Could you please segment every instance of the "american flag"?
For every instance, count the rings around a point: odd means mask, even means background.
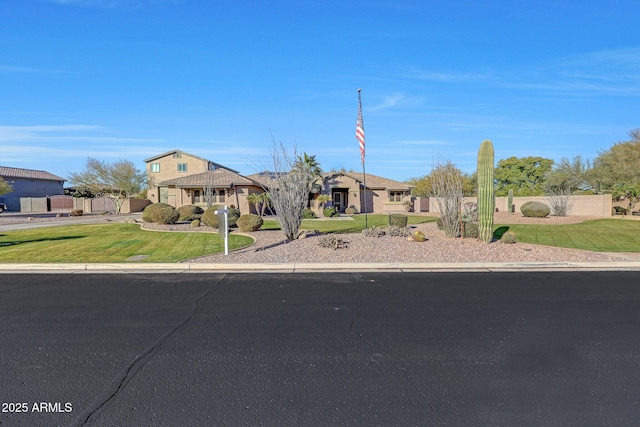
[[[360,151],[361,155],[362,162],[364,165],[365,151],[365,136],[361,105],[360,94],[359,95],[359,102],[358,115],[356,127],[356,137],[359,142]]]

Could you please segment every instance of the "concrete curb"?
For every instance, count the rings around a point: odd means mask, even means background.
[[[0,274],[17,273],[37,273],[44,274],[67,273],[130,273],[139,272],[156,273],[160,272],[173,273],[291,273],[318,272],[436,272],[472,272],[543,271],[640,271],[640,261],[623,261],[621,262],[529,262],[507,263],[403,263],[399,262],[385,263],[304,263],[242,264],[184,263],[116,263],[109,264],[89,263],[59,264],[0,264]]]

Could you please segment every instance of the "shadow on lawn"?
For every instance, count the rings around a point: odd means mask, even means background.
[[[45,238],[26,240],[20,240],[5,242],[0,242],[0,247],[5,247],[12,246],[25,243],[31,243],[47,241],[58,241],[74,239],[82,238],[87,236],[60,236],[62,237],[50,238]],[[4,235],[0,235],[0,237],[4,237]]]
[[[493,237],[494,238],[498,240],[500,240],[504,233],[506,233],[509,229],[511,227],[507,226],[501,226],[494,230]]]

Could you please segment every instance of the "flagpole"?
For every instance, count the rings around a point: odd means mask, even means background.
[[[362,115],[361,94],[362,89],[360,87],[358,90],[358,120],[356,130],[356,135],[358,140],[360,144],[361,155],[363,171],[363,190],[364,200],[365,222],[365,228],[368,228],[368,219],[367,196],[366,176],[365,165],[365,140],[363,119]]]

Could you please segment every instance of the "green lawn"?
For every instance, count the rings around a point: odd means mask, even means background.
[[[138,255],[148,255],[146,259],[136,262],[165,262],[170,263],[224,251],[223,241],[216,233],[164,232],[142,231],[137,224],[101,224],[89,225],[62,226],[13,231],[0,233],[0,263],[113,263],[126,262],[127,258]],[[229,250],[249,245],[254,241],[247,236],[229,235]]]
[[[365,215],[360,214],[352,216],[353,220],[323,219],[304,219],[300,227],[305,230],[317,230],[324,233],[360,233],[365,227]],[[369,214],[367,220],[369,227],[375,226],[384,227],[388,226],[388,215],[382,214]],[[408,215],[408,225],[421,223],[438,220],[437,218],[424,216]],[[265,220],[261,230],[280,230],[279,224],[274,220]]]
[[[630,221],[610,219],[602,219],[575,224],[561,225],[532,225],[528,224],[506,225],[497,225],[494,237],[498,238],[507,230],[515,232],[517,241],[536,244],[588,250],[599,252],[640,252],[640,221]]]

